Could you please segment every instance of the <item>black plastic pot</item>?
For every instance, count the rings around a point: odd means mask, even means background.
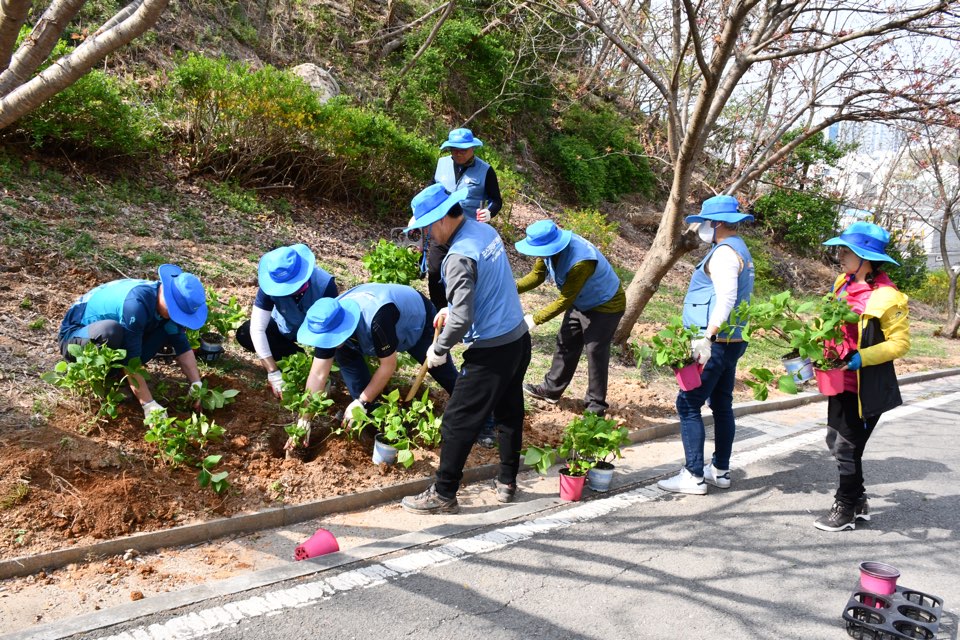
[[[200,346],[195,352],[197,359],[209,363],[215,362],[223,356],[224,350],[223,345],[224,337],[217,333],[208,332],[200,335]]]

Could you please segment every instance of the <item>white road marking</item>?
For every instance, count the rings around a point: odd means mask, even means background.
[[[279,590],[180,616],[161,623],[135,629],[107,638],[107,640],[182,640],[207,636],[237,625],[243,620],[279,614],[283,610],[305,607],[351,590],[376,586],[392,580],[415,574],[429,567],[450,563],[474,555],[496,550],[536,536],[594,519],[632,505],[658,500],[669,493],[650,485],[617,495],[592,501],[554,514],[487,532],[435,548],[409,554],[293,587]],[[732,457],[731,465],[738,468],[794,450],[821,440],[824,436],[822,430],[811,430]],[[884,421],[900,419],[923,410],[960,400],[960,392],[900,407],[884,415]]]

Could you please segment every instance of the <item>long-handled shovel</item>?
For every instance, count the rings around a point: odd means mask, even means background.
[[[420,368],[414,382],[404,400],[404,402],[410,402],[418,391],[424,379],[428,369],[428,361],[425,359]],[[441,331],[441,326],[437,326],[435,329],[433,341],[435,343]]]

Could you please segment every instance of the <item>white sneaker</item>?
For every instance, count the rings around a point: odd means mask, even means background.
[[[697,477],[692,475],[686,468],[682,468],[680,472],[676,475],[658,482],[658,487],[666,491],[695,495],[703,495],[707,493],[708,489],[703,477]]]
[[[711,464],[704,466],[704,482],[722,489],[726,489],[731,486],[730,471],[716,468]]]

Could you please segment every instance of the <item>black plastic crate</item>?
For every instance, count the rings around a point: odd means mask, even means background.
[[[943,610],[943,599],[913,589],[897,586],[895,593],[888,595],[875,594],[862,589],[858,582],[858,587],[848,601],[843,614],[848,635],[858,640],[935,640]]]

